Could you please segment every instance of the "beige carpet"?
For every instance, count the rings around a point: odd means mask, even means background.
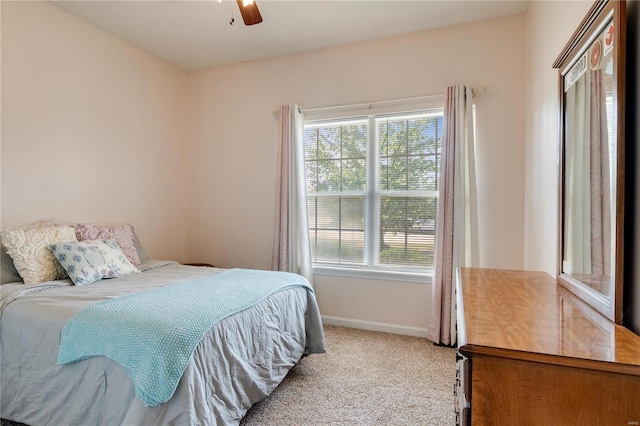
[[[455,424],[453,389],[455,378],[455,353],[453,349],[435,346],[426,339],[331,326],[325,326],[327,353],[304,358],[289,374],[273,394],[252,407],[241,423],[242,426],[254,426],[381,425],[424,426],[428,425],[449,426]],[[1,420],[1,426],[21,426],[22,424]]]
[[[331,326],[325,326],[327,353],[304,358],[289,374],[273,394],[252,407],[240,424],[245,426],[368,425],[451,425],[455,423],[453,388],[455,379],[455,353],[453,349],[435,346],[427,339]]]

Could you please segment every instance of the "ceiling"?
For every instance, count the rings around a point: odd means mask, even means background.
[[[244,26],[235,0],[174,1],[158,0],[123,1],[107,0],[75,1],[51,1],[56,5],[185,70],[190,71],[226,64],[259,59],[414,32],[526,12],[528,1],[447,0],[443,1],[427,0],[346,0],[256,0],[264,21],[260,25]],[[235,19],[234,25],[230,25],[232,15]]]

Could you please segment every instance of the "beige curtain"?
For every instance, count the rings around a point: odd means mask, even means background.
[[[306,195],[306,179],[304,159],[304,118],[300,107],[293,104],[279,107],[279,144],[276,189],[276,209],[274,240],[272,255],[272,269],[297,273],[305,277],[313,287],[313,280]]]
[[[432,307],[428,333],[429,339],[436,343],[446,345],[454,345],[457,339],[456,326],[455,281],[456,269],[461,266],[473,266],[477,263],[478,251],[477,201],[475,175],[475,159],[472,99],[471,87],[458,85],[448,87],[445,93],[444,110],[444,128],[442,144],[438,207],[435,240],[435,272],[432,287]]]
[[[601,276],[611,274],[611,191],[609,143],[606,109],[606,98],[602,70],[591,71],[591,81],[590,154],[590,181],[591,215],[590,219],[591,229],[591,274]]]
[[[591,232],[591,197],[590,180],[591,134],[590,130],[591,110],[588,106],[591,102],[591,74],[587,73],[566,92],[565,177],[564,261],[563,272],[574,274],[591,274],[591,240],[589,236]]]

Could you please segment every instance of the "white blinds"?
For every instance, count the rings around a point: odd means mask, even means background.
[[[370,115],[365,117],[308,122],[305,126],[305,155],[311,244],[314,263],[376,267],[421,268],[433,266],[434,237],[442,129],[442,109],[409,114]]]

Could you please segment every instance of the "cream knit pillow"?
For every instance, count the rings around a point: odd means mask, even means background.
[[[67,273],[48,248],[48,244],[53,244],[72,241],[77,241],[73,227],[67,226],[52,226],[38,229],[6,231],[2,233],[2,243],[11,257],[18,272],[23,279],[25,284],[34,284],[59,279],[67,278]]]

